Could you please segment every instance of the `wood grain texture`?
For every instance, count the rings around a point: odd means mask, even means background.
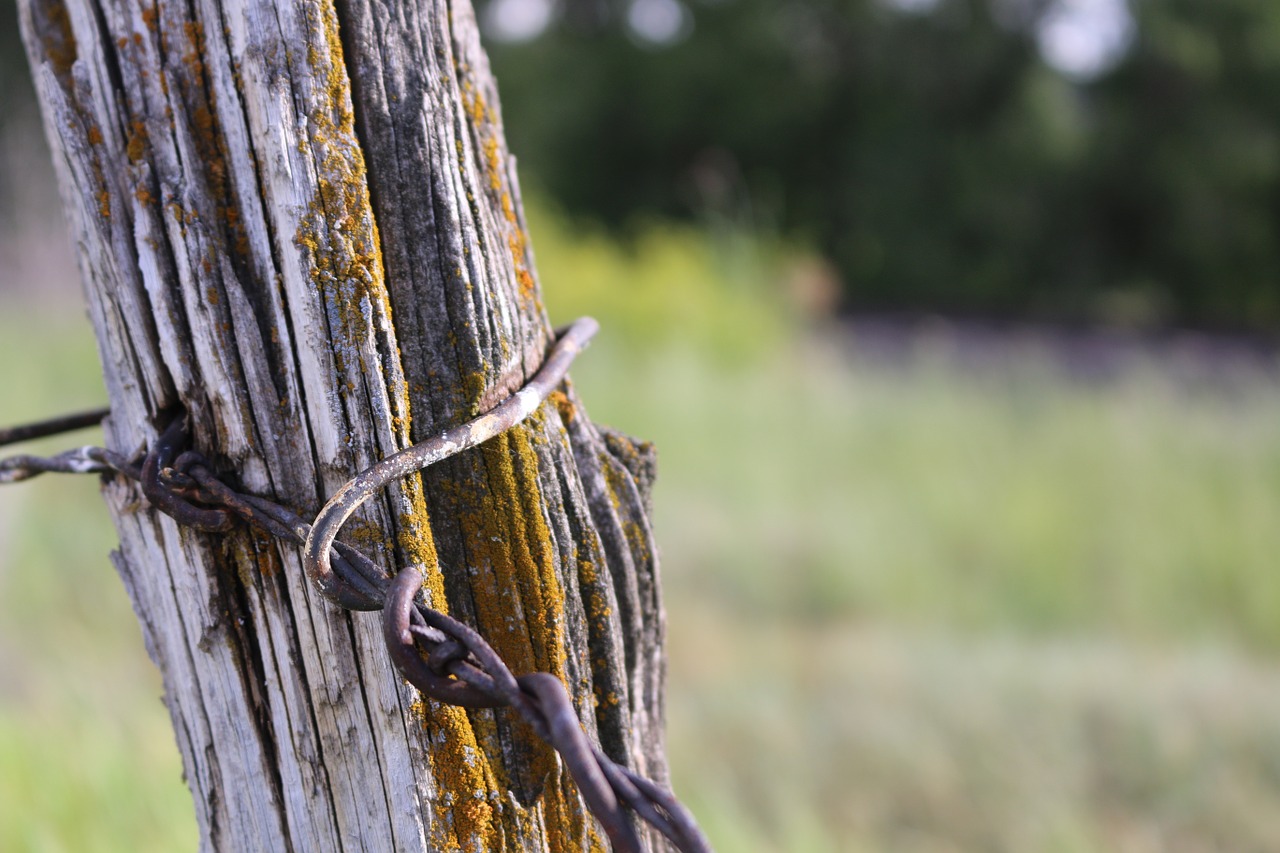
[[[201,0],[153,5],[145,0],[20,0],[21,18],[113,408],[106,430],[111,449],[132,454],[147,446],[175,405],[191,411],[195,445],[240,487],[311,513],[348,478],[377,459],[486,410],[520,386],[539,364],[550,337],[494,85],[469,2]],[[375,615],[339,612],[309,589],[296,551],[242,531],[217,537],[180,529],[122,481],[104,488],[121,540],[113,561],[134,602],[149,652],[161,671],[205,850],[586,850],[604,843],[556,756],[504,712],[466,711],[423,701],[390,670]],[[653,449],[594,426],[569,384],[524,425],[394,488],[364,508],[343,537],[387,565],[420,564],[430,602],[477,626],[516,671],[547,670],[565,679],[586,728],[613,758],[663,782],[663,616],[648,505]]]

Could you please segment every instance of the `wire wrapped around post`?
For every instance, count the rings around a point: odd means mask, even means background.
[[[186,412],[173,415],[146,456],[133,461],[100,447],[81,447],[53,457],[18,456],[0,460],[0,483],[14,482],[50,472],[117,474],[139,483],[154,507],[185,526],[209,533],[226,532],[239,520],[272,537],[302,548],[305,571],[326,600],[347,610],[382,610],[383,636],[393,665],[418,691],[439,702],[471,708],[512,708],[559,755],[617,852],[638,853],[643,849],[628,811],[649,823],[683,853],[709,853],[711,847],[690,813],[665,789],[614,761],[586,737],[565,684],[549,673],[515,674],[476,630],[420,601],[423,575],[418,566],[406,566],[391,578],[359,550],[336,541],[339,530],[359,506],[389,484],[505,432],[531,415],[561,383],[572,361],[599,329],[595,320],[583,317],[559,333],[540,369],[524,387],[489,412],[375,463],[335,492],[310,524],[287,507],[257,496],[240,493],[215,476],[202,455],[186,448],[189,440]],[[0,431],[0,444],[63,432],[95,424],[107,414],[104,410]]]
[[[584,316],[560,333],[543,365],[523,388],[487,413],[423,442],[411,446],[379,461],[338,489],[319,512],[304,547],[303,556],[307,572],[318,589],[339,606],[359,610],[379,609],[381,605],[355,593],[332,569],[329,558],[330,551],[340,529],[360,505],[389,484],[505,432],[532,414],[563,379],[572,361],[598,331],[598,322]]]

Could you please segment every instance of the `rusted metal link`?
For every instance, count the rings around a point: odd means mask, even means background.
[[[392,661],[398,670],[425,695],[443,703],[473,708],[496,707],[505,704],[499,696],[495,696],[454,677],[435,672],[419,652],[410,628],[412,614],[415,610],[414,600],[421,588],[424,575],[415,567],[410,566],[403,569],[391,582],[383,612],[383,635]]]
[[[526,700],[521,703],[513,703],[527,722],[560,753],[590,809],[599,819],[616,850],[638,851],[642,849],[628,815],[620,806],[617,796],[598,761],[599,753],[593,750],[575,713],[571,698],[561,681],[548,673],[534,673],[520,676],[518,681]]]
[[[707,853],[712,849],[689,812],[666,790],[613,761],[587,739],[564,684],[547,672],[514,676],[494,650],[474,629],[415,600],[425,577],[416,566],[408,566],[392,580],[383,614],[384,637],[391,659],[402,675],[425,695],[441,702],[469,707],[511,707],[532,727],[536,734],[558,751],[592,812],[602,824],[615,850],[625,853],[642,849],[624,805],[656,828],[682,852]]]
[[[233,517],[228,510],[199,507],[185,499],[164,479],[172,475],[172,464],[187,443],[186,414],[182,413],[175,417],[158,438],[155,445],[142,464],[140,484],[144,493],[154,506],[170,516],[181,525],[207,532],[227,532],[233,525]]]
[[[692,814],[671,792],[627,767],[602,760],[601,764],[615,789],[623,794],[628,803],[638,814],[657,828],[682,851],[710,851],[711,847]],[[623,783],[630,782],[630,788]]]
[[[280,540],[300,546],[304,543],[310,527],[300,516],[273,502],[237,492],[225,484],[209,471],[203,456],[190,450],[176,458],[167,485],[188,500],[224,508],[256,529]],[[347,610],[376,610],[381,608],[387,582],[385,573],[359,551],[343,543],[334,543],[333,559],[343,590],[343,600],[359,606],[346,606]],[[190,485],[184,482],[183,477],[190,479]]]
[[[59,417],[29,424],[6,428],[0,428],[0,446],[4,446],[90,427],[98,425],[111,411],[104,408]]]
[[[683,853],[709,853],[711,848],[690,813],[666,790],[606,756],[586,735],[565,685],[552,674],[532,673],[516,676],[476,630],[421,602],[422,568],[410,565],[391,578],[365,554],[336,540],[340,528],[360,505],[390,483],[506,431],[529,416],[561,382],[571,361],[597,331],[596,321],[584,317],[560,333],[541,368],[524,388],[488,413],[380,461],[339,489],[310,524],[290,509],[272,501],[237,491],[216,476],[203,456],[189,449],[186,413],[174,417],[139,463],[102,448],[83,447],[49,458],[22,456],[0,460],[0,484],[48,473],[118,473],[139,483],[151,504],[183,525],[207,532],[229,531],[238,520],[280,541],[303,547],[304,565],[316,588],[333,603],[348,610],[382,610],[383,636],[395,668],[424,695],[443,703],[474,708],[511,708],[558,753],[617,852],[636,853],[642,849],[630,814],[646,820]],[[104,410],[0,432],[0,445],[6,436],[37,437],[96,423],[108,414]]]
[[[335,492],[318,514],[304,546],[303,559],[309,575],[321,592],[332,599],[340,599],[345,593],[330,564],[330,550],[341,528],[360,505],[391,483],[496,436],[522,421],[533,413],[562,380],[571,362],[600,328],[594,319],[584,316],[560,332],[541,368],[523,388],[487,413],[389,456],[371,466]]]

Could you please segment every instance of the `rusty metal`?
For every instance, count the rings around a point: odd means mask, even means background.
[[[156,508],[169,515],[182,525],[206,532],[225,532],[231,529],[234,520],[229,510],[201,507],[183,498],[178,490],[167,481],[173,474],[172,464],[189,440],[186,427],[186,414],[182,413],[175,417],[157,439],[154,447],[142,464],[140,482],[143,492]]]
[[[91,447],[82,447],[67,451],[52,457],[41,457],[29,455],[19,455],[0,460],[0,484],[20,481],[45,473],[101,473],[114,470],[112,466],[102,461],[98,454],[101,448]]]
[[[0,429],[0,447],[39,438],[51,436],[98,425],[108,415],[110,410],[103,408],[75,414],[66,415],[34,423]]]
[[[425,695],[444,703],[472,707],[512,707],[542,739],[558,751],[592,812],[600,822],[616,851],[639,851],[641,847],[627,812],[628,808],[660,831],[677,849],[689,853],[706,853],[712,849],[691,815],[671,793],[608,757],[586,738],[565,685],[547,672],[515,676],[488,643],[472,628],[415,600],[425,578],[416,566],[407,566],[392,580],[383,611],[383,634],[391,659],[402,675]]]
[[[585,317],[561,332],[536,375],[518,392],[487,413],[380,461],[339,489],[310,524],[286,506],[232,489],[212,472],[204,457],[190,449],[185,412],[173,417],[144,458],[131,461],[100,447],[81,447],[52,457],[20,456],[0,460],[0,483],[14,482],[46,473],[116,473],[139,483],[149,502],[182,525],[206,532],[226,532],[239,520],[278,540],[301,547],[308,575],[326,598],[347,610],[382,610],[383,636],[393,665],[419,692],[441,703],[473,708],[511,708],[558,753],[617,852],[636,853],[642,849],[631,814],[649,823],[683,853],[709,853],[711,847],[692,816],[669,791],[609,758],[584,732],[565,684],[549,673],[514,674],[477,631],[422,602],[420,594],[424,578],[420,568],[411,564],[390,577],[361,551],[336,541],[337,533],[356,508],[388,484],[510,429],[534,412],[562,381],[569,365],[599,328],[594,320]],[[104,410],[0,431],[0,445],[5,436],[37,437],[93,424],[107,415]]]
[[[573,359],[598,331],[598,322],[585,316],[561,332],[541,368],[523,388],[487,413],[385,458],[358,475],[335,492],[318,514],[303,551],[304,564],[310,577],[321,592],[343,606],[350,606],[341,598],[348,593],[329,565],[329,553],[340,529],[360,505],[392,482],[496,436],[527,418],[560,383]]]

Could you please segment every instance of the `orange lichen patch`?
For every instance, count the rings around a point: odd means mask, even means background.
[[[580,583],[586,585],[593,586],[597,584],[599,580],[599,574],[595,565],[591,560],[585,559],[579,559],[578,563],[579,577]]]
[[[629,470],[633,471],[641,469],[651,464],[656,452],[653,443],[649,441],[639,441],[621,433],[613,433],[609,442],[609,449],[611,453],[619,458]]]
[[[164,106],[164,117],[174,126],[176,106],[178,116],[186,116],[197,156],[190,165],[197,180],[203,179],[202,191],[191,195],[197,199],[210,199],[211,203],[200,201],[193,210],[175,216],[175,221],[188,226],[198,213],[208,233],[217,241],[216,254],[229,256],[233,263],[238,263],[248,254],[248,242],[239,214],[238,204],[229,176],[227,144],[218,119],[216,89],[206,66],[207,44],[203,25],[197,20],[186,20],[180,17],[186,13],[171,6],[163,15],[158,4],[140,10],[145,31],[157,34],[159,51],[177,60],[165,62],[157,78],[161,91],[173,104]],[[148,128],[143,116],[135,116],[130,120],[126,135],[125,153],[132,164],[144,162],[149,155],[150,142]],[[142,32],[133,32],[129,40],[140,57],[148,39]]]
[[[500,199],[501,206],[504,218],[511,224],[518,225],[518,219],[515,212],[513,202],[510,193],[503,192]]]
[[[348,522],[344,530],[344,538],[357,548],[366,552],[377,551],[390,551],[393,545],[392,541],[379,525],[366,519],[357,517]]]
[[[204,32],[202,23],[198,21],[187,21],[182,24],[188,50],[183,57],[183,63],[201,62],[204,51]]]
[[[612,504],[619,517],[624,535],[630,550],[636,560],[650,563],[653,559],[651,535],[647,529],[634,517],[639,508],[634,508],[622,497],[632,483],[629,472],[616,460],[611,464],[607,463],[603,466],[605,475],[605,485]]]
[[[281,570],[281,562],[274,543],[270,538],[264,535],[255,533],[253,537],[254,557],[260,575],[267,577],[275,576]]]
[[[536,284],[531,274],[528,253],[528,238],[519,222],[510,193],[503,191],[500,200],[503,217],[508,225],[508,244],[513,260],[516,277],[522,291],[527,297],[535,294]]]
[[[44,55],[64,88],[70,88],[70,79],[71,69],[78,55],[77,47],[69,15],[64,3],[32,3],[31,8],[34,28],[39,38]]]
[[[100,128],[95,124],[90,123],[85,133],[87,142],[95,149],[92,156],[92,169],[95,182],[98,188],[94,195],[96,200],[100,217],[104,220],[109,220],[111,216],[111,199],[101,161],[100,153],[97,149],[103,144],[104,139]],[[73,124],[72,131],[76,129]]]
[[[183,208],[177,201],[171,200],[166,204],[166,209],[173,218],[176,224],[182,227],[182,232],[185,236],[185,226],[192,224],[196,221],[196,216],[194,212]]]
[[[467,75],[467,66],[459,65],[457,69],[459,73],[461,93],[464,109],[473,124],[478,127],[488,122],[492,123],[492,114],[482,93],[477,91],[474,84]]]
[[[536,284],[531,274],[528,269],[521,266],[517,266],[516,271],[516,277],[522,293],[528,296],[533,294],[536,288]]]
[[[438,556],[425,505],[424,499],[420,507],[416,506],[421,498],[420,488],[415,488],[411,482],[407,489],[413,509],[400,515],[397,537],[397,544],[410,562],[430,568],[438,568]],[[431,595],[432,606],[442,610],[446,608],[442,578],[437,578],[438,571],[427,573],[426,585]]]
[[[508,236],[508,243],[514,263],[516,276],[522,290],[527,295],[531,294],[534,288],[533,278],[528,268],[527,245],[527,238],[522,229],[517,226],[513,232]]]
[[[501,839],[510,835],[501,831],[492,801],[498,789],[495,778],[464,709],[420,700],[409,709],[427,732],[427,754],[431,772],[441,801],[438,805],[447,817],[436,825],[437,831],[432,840],[432,849],[482,851],[502,849]],[[443,611],[447,609],[443,583],[419,479],[410,477],[406,490],[414,510],[400,517],[399,544],[411,559],[426,566],[424,589],[428,604]]]
[[[452,836],[433,838],[432,849],[485,851],[501,849],[503,834],[499,829],[490,795],[494,789],[492,776],[477,744],[465,711],[460,708],[433,703],[428,725],[431,734],[428,754],[433,777],[443,800],[442,805],[451,819],[441,823],[451,824]]]
[[[651,539],[645,527],[633,520],[628,520],[623,522],[623,532],[632,553],[636,560],[643,563],[651,563],[653,559],[651,548]]]
[[[471,417],[478,416],[494,406],[494,401],[489,392],[489,384],[483,369],[462,374],[457,384],[458,405],[468,412]],[[451,345],[457,346],[456,340],[451,340]]]
[[[430,710],[428,706],[428,701],[421,693],[416,693],[407,710],[410,720],[422,728],[426,728],[430,722]]]
[[[572,422],[576,416],[576,409],[572,402],[564,391],[557,389],[548,396],[548,400],[555,406],[563,423],[568,424]]]
[[[610,501],[615,513],[621,513],[622,503],[619,493],[621,489],[625,487],[621,472],[615,466],[611,464],[608,455],[602,453],[601,458],[603,471],[605,475],[605,485]]]
[[[131,120],[126,149],[126,154],[131,162],[138,163],[143,159],[147,151],[147,133],[145,123],[139,119]]]
[[[602,577],[594,562],[586,559],[578,559],[578,577],[580,593],[584,599],[588,629],[593,643],[596,638],[607,637],[610,632],[613,613],[607,582]],[[594,700],[596,707],[610,704],[601,684],[613,682],[609,660],[603,657],[596,657],[591,660]]]
[[[651,537],[648,530],[635,518],[639,508],[633,508],[629,501],[624,501],[623,497],[633,485],[630,473],[619,461],[606,458],[603,465],[606,489],[615,511],[619,517],[624,535],[630,550],[636,560],[644,562],[651,562],[653,558]],[[630,449],[638,455],[645,445],[630,444]],[[619,442],[615,442],[614,447],[619,452],[626,452]]]
[[[250,251],[248,234],[242,222],[238,208],[234,206],[229,206],[224,209],[224,219],[229,226],[232,239],[232,248],[239,257],[247,257]]]

